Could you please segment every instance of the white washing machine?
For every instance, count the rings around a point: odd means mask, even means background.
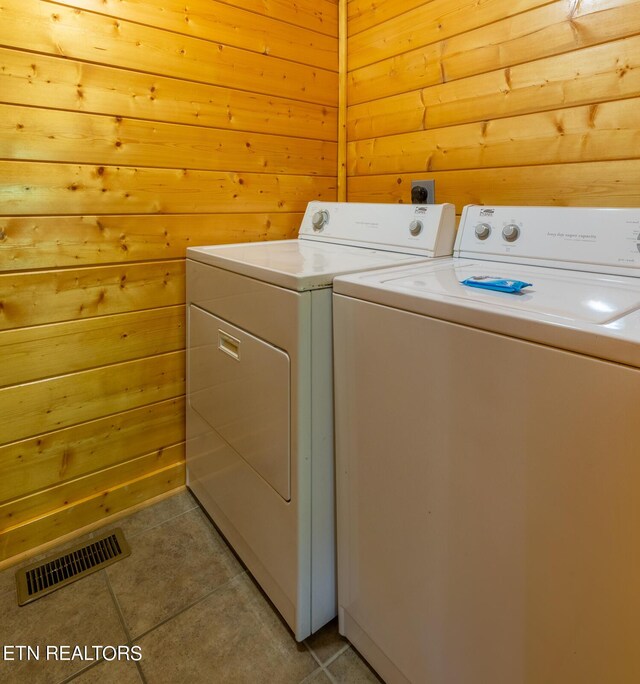
[[[336,274],[413,262],[452,253],[455,228],[454,205],[349,204],[310,202],[296,240],[194,248],[187,249],[188,354],[187,415],[187,483],[301,641],[336,615],[331,285]]]
[[[640,679],[640,210],[615,209],[469,206],[463,212],[453,258],[380,272],[341,277],[334,281],[334,321],[339,617],[341,630],[389,684],[634,684]],[[460,283],[469,277],[525,281],[531,284],[518,294],[478,289]]]

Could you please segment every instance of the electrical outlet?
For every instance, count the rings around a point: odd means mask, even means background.
[[[431,180],[412,180],[411,185],[411,200],[412,204],[435,204],[435,181]]]

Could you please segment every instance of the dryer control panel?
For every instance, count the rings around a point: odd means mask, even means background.
[[[332,202],[311,201],[308,205],[299,232],[299,239],[318,241],[432,257],[452,254],[455,233],[455,209],[454,204],[418,205]]]
[[[588,271],[640,276],[640,209],[607,208],[497,206],[468,205],[463,212],[454,251],[455,256]]]

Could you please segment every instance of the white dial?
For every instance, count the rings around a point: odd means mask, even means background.
[[[512,242],[516,240],[519,236],[520,232],[520,228],[515,224],[508,224],[503,228],[502,233],[503,238],[507,241]]]
[[[410,222],[409,229],[412,236],[417,236],[422,232],[423,226],[422,222],[418,220],[414,220]]]
[[[312,226],[314,231],[321,231],[329,219],[329,213],[324,209],[315,212],[312,217]]]
[[[478,239],[483,240],[487,239],[491,232],[491,228],[490,224],[484,223],[480,223],[475,228],[475,234]]]

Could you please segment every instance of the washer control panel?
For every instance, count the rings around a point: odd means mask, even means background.
[[[640,277],[640,209],[612,208],[495,206],[469,205],[463,210],[454,251],[456,256],[529,264],[548,265],[578,270],[635,275]]]

